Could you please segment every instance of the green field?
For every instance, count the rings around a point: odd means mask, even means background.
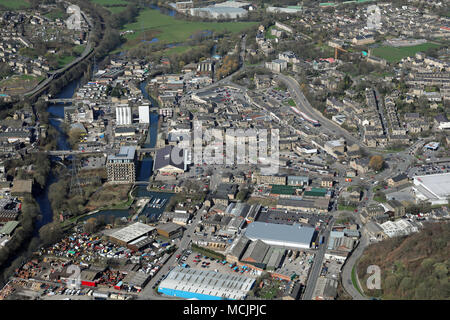
[[[106,7],[106,9],[110,11],[113,14],[119,13],[125,10],[126,8],[126,6],[121,6],[119,7]]]
[[[128,5],[128,2],[123,0],[91,0],[91,2],[104,6],[113,5]]]
[[[347,206],[339,204],[338,206],[338,210],[343,211],[353,211],[357,208],[354,206]]]
[[[165,54],[169,55],[174,54],[178,54],[186,52],[192,48],[189,46],[177,46],[175,47],[164,50]]]
[[[21,74],[23,75],[15,75],[7,79],[0,81],[0,90],[8,94],[12,95],[17,94],[21,94],[33,88],[45,78],[41,76],[31,75]]]
[[[124,45],[123,49],[128,49],[137,45],[142,39],[143,32],[145,32],[145,39],[150,40],[154,37],[158,38],[158,43],[162,43],[166,44],[170,43],[183,42],[188,40],[190,36],[196,33],[208,30],[213,31],[227,31],[235,33],[239,32],[257,24],[257,22],[225,22],[221,23],[209,22],[195,22],[180,20],[170,16],[163,14],[156,10],[151,9],[147,9],[140,12],[137,22],[125,25],[121,31],[132,30],[136,33],[125,35],[127,41]]]
[[[127,5],[130,4],[126,1],[122,0],[91,0],[91,2],[98,4],[104,7],[108,10],[113,14],[119,13],[125,10]]]
[[[69,15],[67,14],[62,10],[60,9],[56,9],[49,12],[50,13],[45,14],[46,17],[52,20],[60,19],[64,19],[64,18]]]
[[[292,98],[287,101],[290,106],[296,107],[296,103],[295,102]]]
[[[61,56],[58,60],[58,67],[61,68],[70,63],[77,58],[73,56]]]
[[[85,49],[86,47],[83,45],[77,45],[73,48],[73,52],[78,55],[81,55]]]
[[[372,49],[372,55],[386,60],[389,62],[397,62],[406,57],[413,56],[418,52],[425,51],[428,49],[433,48],[440,47],[440,44],[428,43],[423,44],[414,46],[395,48],[397,47],[385,46],[381,47]]]
[[[23,0],[0,0],[0,6],[9,9],[19,9],[26,8],[30,7],[30,5],[27,1]]]
[[[10,82],[12,83],[22,81],[27,81],[39,78],[42,78],[37,76],[29,74],[24,74],[20,75],[16,75],[11,77],[7,80],[2,81],[2,83]]]
[[[273,26],[270,26],[267,30],[265,34],[265,38],[268,39],[274,39],[277,37],[271,34],[271,30],[275,28],[274,24]]]

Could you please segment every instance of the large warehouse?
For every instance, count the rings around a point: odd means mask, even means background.
[[[414,176],[414,187],[416,198],[419,200],[429,201],[432,205],[436,205],[447,204],[448,202],[447,198],[450,196],[450,173],[444,173],[440,174],[436,174],[421,176]]]
[[[190,15],[197,16],[201,17],[219,19],[217,18],[235,19],[245,17],[247,16],[247,10],[240,8],[229,7],[225,7],[209,6],[211,7],[197,8],[190,8]]]
[[[219,300],[223,299],[238,300],[244,299],[254,285],[255,279],[244,276],[210,271],[178,267],[177,265],[160,284],[158,288],[158,292],[170,296],[174,296],[189,299],[194,298],[200,300]]]
[[[309,249],[311,246],[315,232],[315,228],[299,225],[300,224],[288,225],[276,224],[261,222],[252,222],[247,228],[245,232],[246,237],[253,241],[258,239],[270,245],[279,246],[290,248],[296,248]]]
[[[116,231],[110,235],[111,241],[123,246],[127,246],[128,247],[133,241],[133,245],[136,240],[142,240],[146,239],[149,235],[153,233],[156,228],[139,222],[135,222],[137,223],[132,224],[117,231]]]

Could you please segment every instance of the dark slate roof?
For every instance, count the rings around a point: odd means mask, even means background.
[[[398,182],[408,178],[409,177],[405,174],[403,173],[401,174],[400,174],[392,178],[392,179],[394,182]]]
[[[436,116],[435,119],[436,121],[440,123],[444,122],[448,122],[448,120],[445,114],[440,114]]]
[[[184,155],[184,150],[177,147],[171,146],[167,146],[165,147],[156,151],[154,171],[155,169],[155,171],[165,167],[169,165],[176,167],[180,169],[185,170]],[[177,158],[173,159],[173,155],[177,155],[177,153],[182,160],[181,163],[178,163]],[[175,160],[176,162],[173,161]]]

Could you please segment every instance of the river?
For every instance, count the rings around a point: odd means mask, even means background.
[[[49,118],[50,124],[59,132],[57,144],[59,150],[70,150],[70,146],[67,140],[60,127],[61,123],[63,123],[64,119],[64,104],[50,104],[47,110],[50,114],[50,120]],[[58,99],[67,99],[72,98],[74,94],[80,83],[80,78],[71,82],[58,93],[56,97]]]
[[[33,234],[33,236],[39,236],[39,229],[43,226],[53,221],[53,213],[50,202],[48,197],[50,185],[57,181],[57,177],[55,177],[51,169],[45,189],[35,198],[39,206],[41,213],[41,218],[36,222]],[[60,126],[64,119],[64,105],[60,104],[50,104],[47,110],[51,115],[49,120],[51,125],[58,131],[57,145],[59,150],[69,150],[70,146],[65,135],[63,133]],[[72,98],[80,82],[79,79],[71,82],[60,91],[56,98]]]
[[[166,15],[173,16],[171,17],[175,16],[176,12],[175,10],[162,7],[157,6],[159,5],[153,4],[149,4],[151,5],[147,5],[152,9],[157,10],[161,13]]]
[[[46,187],[41,194],[36,197],[36,200],[39,205],[42,217],[36,224],[34,234],[38,236],[38,232],[41,227],[53,221],[53,213],[50,202],[48,198],[49,186],[53,183],[57,181],[57,177],[50,173]],[[64,105],[60,104],[52,104],[47,108],[50,115],[50,123],[58,132],[58,149],[63,150],[69,150],[70,146],[60,127],[64,120]],[[161,199],[167,199],[166,204],[160,209],[147,207],[142,214],[149,216],[153,220],[158,218],[163,211],[169,200],[172,194],[168,193],[161,193],[149,192],[143,187],[138,187],[136,191],[137,197],[147,197],[159,195]],[[155,147],[157,138],[159,115],[153,111],[150,115],[150,123],[147,137],[143,147],[150,148]],[[146,156],[138,162],[138,172],[137,181],[148,181],[152,173],[153,161],[151,156]],[[75,80],[70,83],[60,91],[56,98],[72,98],[81,81]],[[91,215],[87,218],[100,216],[129,217],[129,210],[103,210]],[[147,82],[145,81],[140,83],[140,88],[144,98],[151,102],[152,106],[158,106],[158,102],[153,99],[147,92]]]

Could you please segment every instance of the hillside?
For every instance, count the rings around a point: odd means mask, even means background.
[[[364,291],[368,295],[385,299],[450,299],[449,269],[450,265],[450,223],[427,223],[424,229],[420,232],[404,237],[389,239],[369,246],[359,261],[357,269],[359,278]],[[381,290],[368,290],[365,283],[368,277],[366,273],[368,265],[378,265],[381,269]]]

